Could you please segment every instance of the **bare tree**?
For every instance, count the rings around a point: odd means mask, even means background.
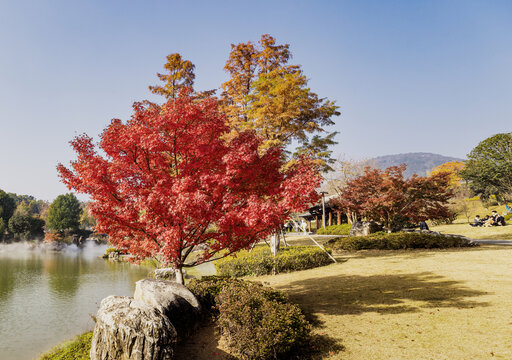
[[[364,174],[364,171],[366,167],[374,168],[378,167],[375,161],[370,159],[355,160],[346,158],[345,156],[341,155],[332,166],[335,171],[325,174],[324,175],[324,182],[320,191],[326,191],[328,194],[333,195],[341,196],[341,192],[346,188],[348,180],[354,179]],[[358,221],[356,220],[355,215],[347,212],[347,217],[350,222]]]
[[[370,159],[354,160],[345,158],[342,154],[333,165],[333,171],[324,175],[324,183],[321,189],[331,194],[337,194],[339,195],[346,185],[349,180],[356,178],[364,174],[364,170],[366,167],[377,168],[377,165],[375,161]]]

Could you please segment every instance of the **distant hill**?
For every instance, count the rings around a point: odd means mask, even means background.
[[[433,168],[444,163],[452,161],[464,161],[464,159],[449,157],[437,154],[429,153],[406,153],[404,154],[386,155],[373,158],[369,161],[376,163],[377,167],[384,169],[391,166],[397,166],[401,164],[407,164],[407,168],[404,174],[407,178],[415,174],[422,176],[426,176],[429,171]]]

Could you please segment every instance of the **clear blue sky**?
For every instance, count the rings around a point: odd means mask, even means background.
[[[512,107],[512,1],[275,1],[80,1],[60,0],[48,1],[0,0],[0,189],[50,200],[67,190],[58,180],[55,167],[58,162],[66,163],[74,157],[67,142],[74,136],[84,132],[96,137],[112,118],[129,119],[132,102],[144,99],[157,100],[146,87],[157,82],[155,73],[161,71],[167,54],[177,51],[196,65],[196,89],[217,88],[226,78],[223,68],[231,43],[257,41],[261,34],[268,33],[276,37],[279,43],[290,43],[294,63],[301,64],[310,81],[310,88],[321,96],[336,100],[342,113],[332,130],[340,131],[335,153],[357,158],[408,152],[432,152],[450,156],[464,157],[478,142],[495,133],[511,131]]]

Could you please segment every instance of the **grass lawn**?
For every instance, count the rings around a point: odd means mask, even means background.
[[[315,334],[321,346],[326,346],[322,358],[331,359],[512,359],[512,344],[510,337],[512,326],[512,248],[483,246],[479,248],[429,251],[372,251],[353,253],[343,258],[343,262],[325,267],[283,275],[259,277],[260,281],[287,292],[292,300],[302,306],[315,325]],[[346,349],[337,352],[333,343]]]
[[[466,219],[462,219],[458,218],[453,224],[434,226],[430,226],[430,230],[438,231],[444,234],[456,234],[465,236],[472,239],[508,240],[512,240],[512,224],[510,220],[506,226],[484,227],[472,227],[468,224]]]
[[[468,209],[467,214],[467,218],[463,213],[455,220],[453,224],[436,226],[430,226],[430,229],[434,231],[439,231],[445,234],[456,234],[465,236],[472,239],[506,240],[512,240],[512,223],[509,221],[507,226],[503,227],[490,227],[486,228],[482,227],[471,227],[468,223],[468,218],[471,222],[478,213],[482,218],[486,215],[491,215],[493,210],[497,211],[499,214],[503,214],[506,210],[504,205],[497,205],[486,207],[483,205],[479,199],[474,198],[472,199],[466,199]]]
[[[438,231],[444,234],[456,234],[465,236],[472,239],[479,239],[502,240],[512,240],[512,224],[507,224],[509,225],[503,227],[499,226],[495,227],[472,227],[467,224],[454,223],[454,224],[435,226],[429,228],[434,231]]]
[[[250,279],[259,281],[288,293],[292,301],[300,305],[314,325],[314,336],[318,359],[451,359],[512,359],[511,331],[512,327],[512,247],[482,246],[477,248],[446,250],[383,251],[362,251],[341,256],[339,263],[320,268],[273,276],[264,276]],[[222,342],[212,328],[204,327],[199,335],[180,347],[179,354],[191,360],[231,359]]]

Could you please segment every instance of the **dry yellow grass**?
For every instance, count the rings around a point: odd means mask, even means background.
[[[322,359],[512,359],[511,331],[512,327],[512,248],[483,247],[475,249],[431,251],[377,252],[362,252],[344,257],[344,262],[316,269],[282,275],[261,277],[257,279],[273,287],[286,291],[293,302],[300,304],[316,325],[315,334],[321,344],[333,343],[346,347],[341,351],[324,349]]]
[[[512,240],[512,226],[510,223],[506,226],[484,227],[472,227],[467,223],[457,223],[445,225],[435,226],[431,226],[430,229],[434,231],[439,231],[444,234],[456,234],[465,236],[472,239],[479,239],[502,240]]]
[[[465,199],[464,202],[466,205],[466,211],[462,210],[459,215],[459,219],[464,221],[467,223],[469,217],[470,222],[477,214],[483,217],[486,215],[491,215],[491,212],[494,210],[501,214],[506,211],[505,205],[490,205],[486,207],[480,200],[478,197],[469,199]]]
[[[339,263],[320,268],[275,276],[248,278],[287,292],[291,300],[301,306],[315,326],[314,335],[318,359],[342,359],[346,360],[389,359],[512,359],[512,343],[511,339],[512,321],[512,247],[481,246],[477,248],[448,250],[386,251],[362,251],[341,256]],[[179,354],[190,360],[232,359],[218,335],[209,327],[204,327],[199,335],[180,348]]]
[[[465,201],[467,205],[467,214],[460,214],[453,224],[436,226],[430,226],[431,230],[437,231],[448,234],[457,234],[465,236],[472,239],[506,240],[512,240],[512,227],[509,220],[509,225],[502,227],[471,227],[468,222],[468,221],[472,222],[474,218],[478,213],[482,218],[486,215],[491,215],[492,211],[494,210],[501,214],[506,213],[505,205],[497,205],[485,207],[478,198],[474,198],[470,199],[466,199]]]

